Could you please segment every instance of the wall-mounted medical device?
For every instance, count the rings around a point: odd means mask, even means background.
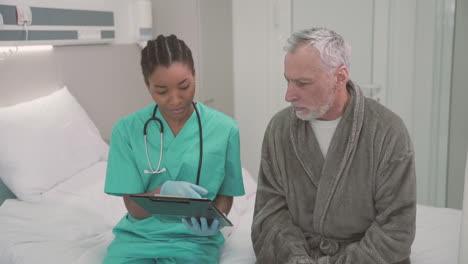
[[[41,44],[58,45],[67,45],[86,44],[107,43],[112,42],[115,38],[115,32],[114,13],[110,11],[71,9],[36,7],[21,5],[0,5],[0,12],[3,22],[0,26],[0,46],[37,45]]]
[[[133,0],[133,18],[134,38],[138,44],[142,47],[146,46],[146,42],[153,38],[152,26],[153,22],[152,15],[152,5],[151,0]]]

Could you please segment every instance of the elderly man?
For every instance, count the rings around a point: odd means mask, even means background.
[[[258,263],[348,263],[352,264],[399,263],[410,263],[409,257],[415,234],[416,200],[414,158],[414,152],[410,138],[403,122],[397,115],[375,101],[364,97],[359,87],[349,79],[349,64],[350,52],[342,37],[333,31],[322,28],[313,28],[292,34],[288,41],[284,75],[287,82],[287,91],[284,99],[292,104],[274,116],[267,127],[263,143],[256,204],[252,229],[252,239]]]

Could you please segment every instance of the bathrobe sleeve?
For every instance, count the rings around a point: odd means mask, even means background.
[[[416,201],[415,190],[416,186],[414,156],[412,151],[403,154],[397,158],[388,161],[380,175],[376,180],[375,189],[375,208],[377,212],[376,218],[366,232],[364,236],[360,241],[350,244],[339,254],[319,258],[318,263],[323,264],[327,263],[342,264],[361,263],[359,264],[394,263],[409,263],[408,258],[410,256],[411,246],[415,236]]]
[[[317,263],[308,256],[308,248],[306,240],[300,228],[294,224],[287,205],[283,183],[278,172],[276,159],[276,155],[288,155],[281,152],[273,153],[275,146],[273,137],[269,135],[269,131],[275,130],[270,125],[265,134],[262,149],[261,162],[258,181],[258,185],[252,230],[252,240],[254,249],[257,259],[257,263],[291,263]]]

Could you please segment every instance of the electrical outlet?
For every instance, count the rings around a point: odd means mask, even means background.
[[[22,5],[18,5],[16,8],[17,20],[17,24],[20,25],[31,25],[32,21],[32,14],[31,10],[29,6]]]

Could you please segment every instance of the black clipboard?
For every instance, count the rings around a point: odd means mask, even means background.
[[[230,220],[220,211],[215,206],[211,200],[203,198],[190,198],[178,196],[162,195],[149,196],[147,195],[130,195],[130,199],[137,203],[138,205],[158,219],[163,222],[181,222],[181,219],[187,217],[204,217],[208,219],[209,223],[217,218],[221,226],[233,226]]]

